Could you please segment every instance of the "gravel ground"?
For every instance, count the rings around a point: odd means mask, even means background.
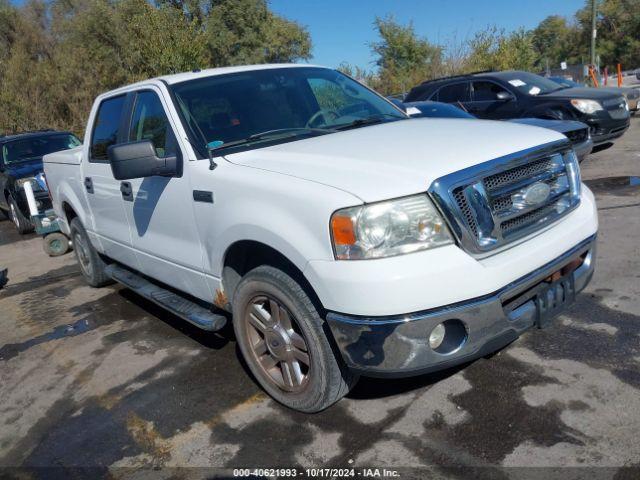
[[[631,130],[612,147],[591,155],[582,165],[583,176],[593,188],[599,201],[600,225],[597,274],[584,294],[550,329],[531,331],[497,354],[450,371],[406,380],[362,380],[349,396],[327,411],[314,415],[297,414],[274,403],[253,383],[240,359],[231,331],[211,334],[196,329],[118,286],[96,290],[84,285],[72,255],[49,259],[42,251],[42,240],[35,235],[19,238],[8,221],[0,221],[0,265],[9,268],[10,283],[0,292],[0,468],[0,476],[80,478],[102,476],[143,478],[233,475],[214,467],[374,467],[398,470],[403,478],[448,477],[509,478],[639,478],[640,467],[640,185],[631,186],[629,176],[640,176],[640,118],[633,118]]]

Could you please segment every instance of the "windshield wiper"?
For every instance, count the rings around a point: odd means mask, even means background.
[[[218,151],[224,149],[252,143],[256,141],[265,140],[275,138],[287,138],[296,137],[302,135],[322,135],[334,132],[337,130],[327,128],[290,127],[292,128],[287,128],[275,129],[253,134],[245,138],[225,143],[219,143],[219,141],[215,141],[208,144],[211,151]]]
[[[404,119],[409,117],[404,117],[397,115],[385,113],[381,113],[369,117],[357,119],[351,122],[341,125],[333,126],[337,130],[341,130],[380,123],[384,122],[386,118],[392,118],[398,120]]]

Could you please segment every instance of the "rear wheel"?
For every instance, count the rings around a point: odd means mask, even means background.
[[[101,287],[114,282],[105,272],[106,264],[92,245],[86,231],[77,217],[70,221],[71,238],[76,257],[82,274],[88,284],[93,287]]]
[[[25,216],[23,214],[19,208],[13,196],[9,195],[8,199],[9,209],[9,217],[12,221],[20,234],[25,234],[33,231],[34,227],[31,221]]]
[[[304,412],[318,412],[330,406],[344,396],[358,379],[345,366],[340,357],[335,354],[323,328],[324,322],[303,288],[285,272],[270,266],[260,266],[246,274],[238,285],[233,301],[233,324],[239,347],[252,373],[263,388],[275,399],[286,406]]]

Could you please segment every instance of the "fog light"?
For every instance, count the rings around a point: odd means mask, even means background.
[[[444,339],[446,330],[444,324],[440,323],[433,329],[429,337],[429,343],[431,348],[435,350],[441,345]]]

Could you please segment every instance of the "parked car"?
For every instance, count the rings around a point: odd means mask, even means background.
[[[640,69],[638,69],[635,71],[635,75],[638,80],[640,80]]]
[[[597,215],[593,194],[581,183],[577,159],[566,137],[550,130],[515,124],[446,119],[411,119],[386,99],[336,70],[305,65],[265,65],[207,70],[146,80],[98,96],[90,113],[83,146],[45,156],[45,171],[61,227],[71,238],[85,281],[98,288],[113,279],[207,331],[221,329],[230,314],[239,348],[253,376],[271,396],[288,407],[309,413],[324,409],[346,394],[360,375],[411,376],[464,363],[502,348],[533,326],[543,327],[587,285],[594,271]]]
[[[45,182],[41,175],[43,171],[42,157],[46,154],[79,146],[80,142],[72,133],[49,130],[28,132],[0,137],[0,193],[0,208],[13,222],[20,234],[31,232],[34,227],[30,219],[30,214],[23,187],[26,182],[31,183],[38,208],[47,209],[51,206]]]
[[[589,131],[589,127],[581,122],[568,120],[554,120],[535,118],[521,118],[517,119],[509,119],[508,122],[517,123],[551,129],[565,135],[571,142],[578,158],[579,162],[582,162],[592,150],[593,146]],[[440,118],[467,118],[476,119],[476,117],[454,105],[439,102],[427,101],[422,102],[411,102],[403,103],[402,106],[406,113],[413,117]]]
[[[630,116],[627,104],[621,95],[592,88],[569,88],[535,74],[521,71],[506,71],[504,72],[488,72],[445,78],[426,82],[412,89],[404,100],[408,102],[429,100],[463,105],[465,109],[479,118],[488,119],[504,119],[530,117],[564,120],[576,120],[589,125],[594,146],[603,144],[621,136],[629,128]]]
[[[607,91],[616,94],[622,94],[626,100],[630,111],[632,115],[638,111],[640,98],[640,86],[630,87],[601,86],[597,88],[602,91]],[[562,77],[547,77],[551,80],[564,86],[572,88],[584,88],[584,86],[570,79]]]

